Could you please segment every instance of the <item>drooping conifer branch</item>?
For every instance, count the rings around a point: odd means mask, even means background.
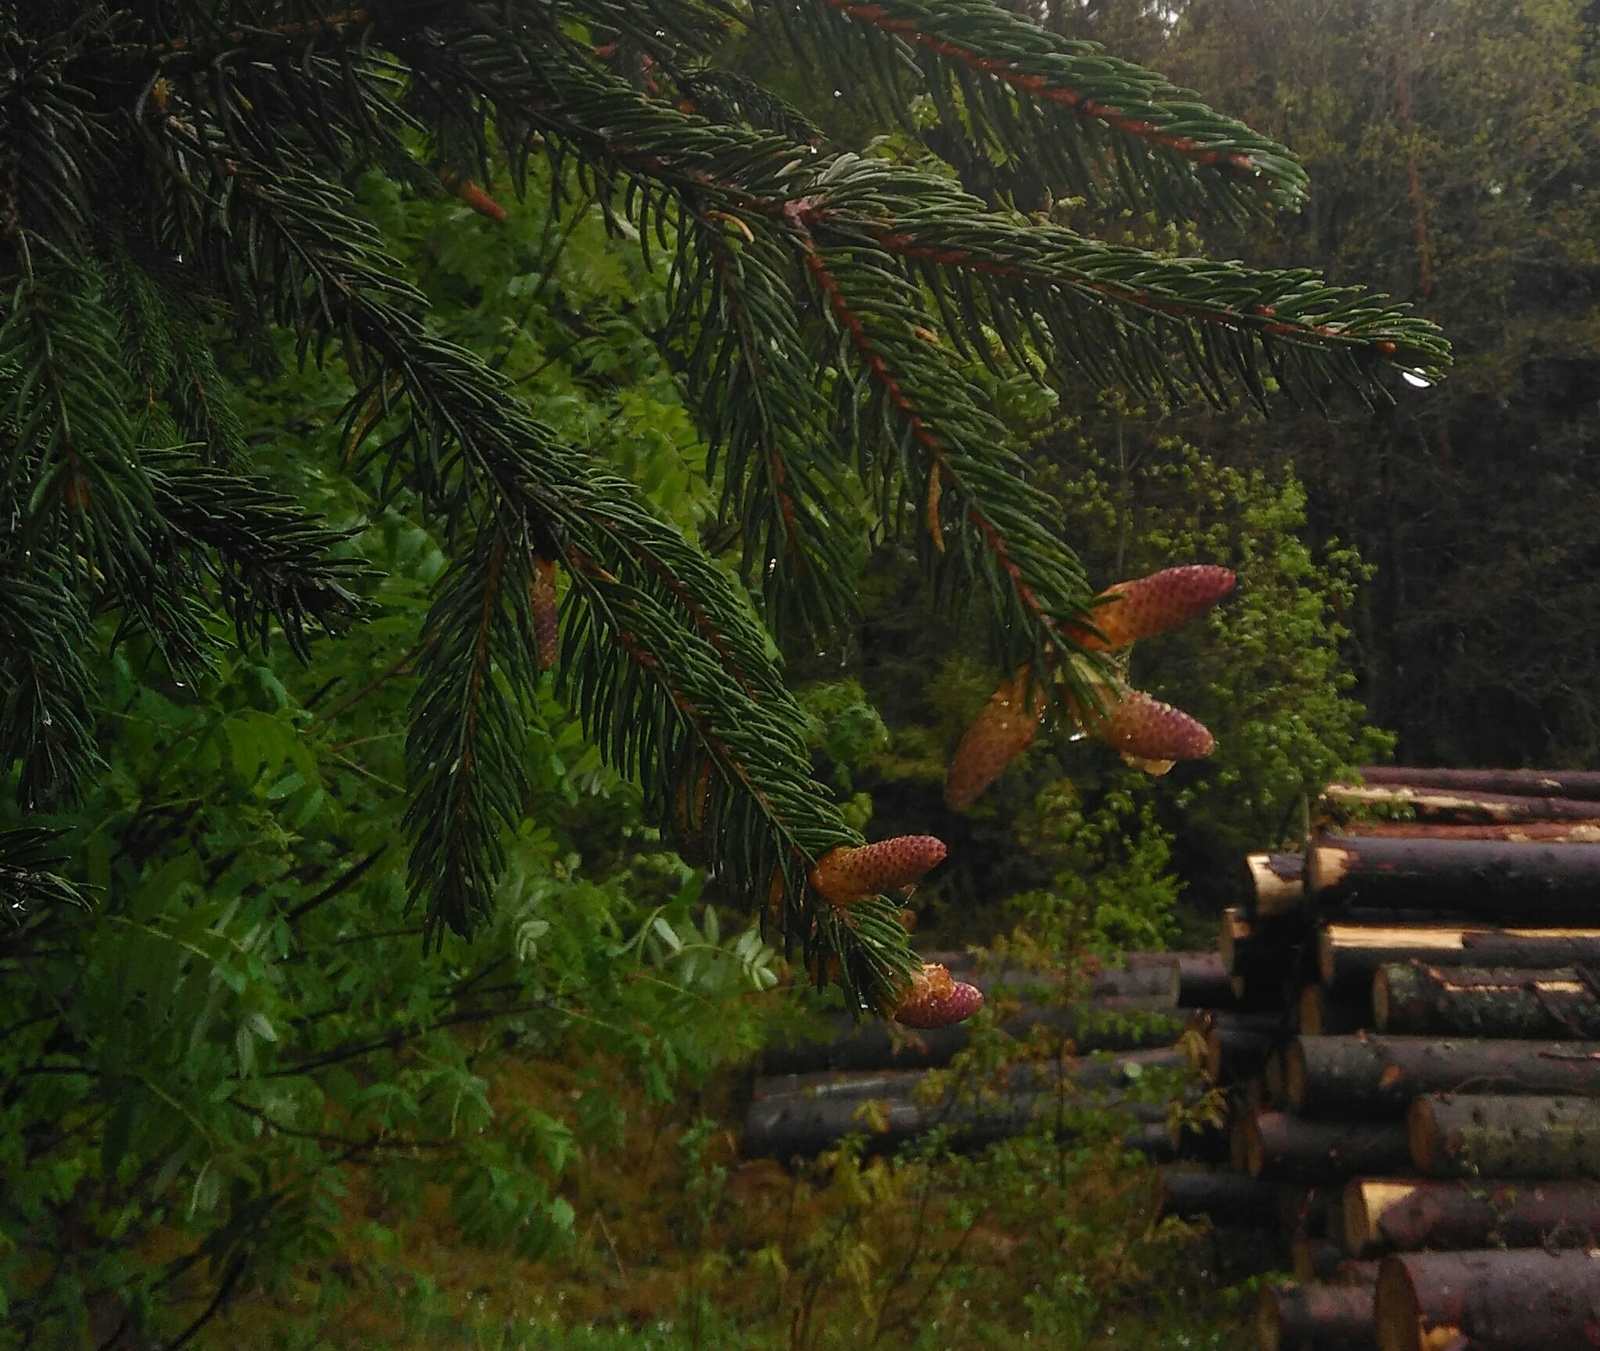
[[[1265,204],[1294,207],[1305,198],[1308,179],[1290,151],[1231,118],[1224,117],[1158,75],[1112,56],[1096,43],[1065,39],[987,0],[808,0],[801,14],[778,0],[759,0],[758,9],[775,14],[799,49],[823,59],[837,79],[866,84],[898,112],[907,112],[907,88],[932,95],[949,136],[938,145],[982,163],[986,177],[1002,182],[1031,210],[1052,195],[1085,194],[1108,204],[1132,201],[1181,217],[1203,211],[1237,216]],[[907,56],[913,56],[921,80],[905,81]]]

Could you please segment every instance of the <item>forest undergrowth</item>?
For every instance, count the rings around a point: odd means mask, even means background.
[[[862,1110],[862,1135],[814,1161],[787,1165],[738,1156],[738,1115],[748,1077],[730,1074],[675,1103],[651,1104],[621,1076],[606,1076],[619,1113],[616,1136],[582,1150],[565,1177],[575,1214],[572,1241],[542,1261],[528,1261],[473,1244],[459,1230],[438,1188],[399,1201],[354,1171],[342,1202],[337,1255],[272,1289],[246,1293],[209,1327],[200,1344],[322,1351],[657,1346],[661,1348],[907,1348],[1010,1346],[1196,1348],[1239,1345],[1251,1284],[1230,1271],[1225,1238],[1180,1220],[1154,1220],[1157,1169],[1123,1147],[1116,1114],[1075,1114],[1073,1138],[1055,1138],[1050,1128],[967,1155],[936,1137],[891,1158],[869,1154],[872,1105]],[[506,1058],[486,1069],[496,1094],[532,1101],[553,1114],[570,1107],[599,1066]]]
[[[439,1187],[397,1197],[368,1169],[351,1169],[336,1228],[337,1255],[235,1299],[195,1343],[206,1348],[250,1344],[279,1351],[416,1351],[458,1347],[481,1351],[582,1347],[722,1348],[1061,1347],[1221,1348],[1238,1345],[1255,1280],[1242,1272],[1225,1236],[1177,1219],[1156,1219],[1157,1168],[1120,1142],[1129,1118],[1066,1098],[1030,1134],[972,1153],[947,1135],[930,1136],[889,1157],[872,1150],[876,1104],[863,1105],[860,1134],[812,1162],[741,1158],[738,1131],[752,1071],[733,1067],[669,1101],[652,1101],[621,1067],[594,1060],[530,1058],[513,1050],[480,1065],[497,1106],[517,1101],[561,1120],[598,1085],[611,1104],[608,1125],[576,1149],[563,1188],[575,1214],[569,1239],[537,1262],[486,1249],[462,1234]],[[935,1082],[982,1093],[998,1067],[1041,1052],[992,1028],[993,1010],[972,1048]],[[1146,1097],[1182,1092],[1173,1080],[1148,1084]]]

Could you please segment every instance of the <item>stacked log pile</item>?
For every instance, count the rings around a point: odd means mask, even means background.
[[[1206,1071],[1228,1093],[1231,1172],[1279,1194],[1290,1283],[1263,1288],[1257,1325],[1261,1348],[1376,1348],[1386,1351],[1591,1348],[1600,1344],[1600,772],[1368,770],[1361,786],[1330,788],[1304,854],[1253,858],[1254,904],[1224,916],[1221,945],[1235,1003],[1266,1030],[1275,1011],[1286,1031],[1249,1040],[1219,1023]],[[1218,1182],[1204,1212],[1227,1224],[1238,1204]],[[1173,1213],[1195,1214],[1194,1200],[1167,1203]]]
[[[1167,1128],[1168,1098],[1141,1090],[1151,1083],[1196,1085],[1192,1058],[1174,1045],[1202,1008],[1231,1000],[1228,978],[1217,953],[1129,953],[1124,967],[1104,969],[1089,978],[1081,999],[1062,1000],[1059,977],[1016,969],[979,970],[968,954],[931,956],[986,992],[1010,995],[1001,1027],[1021,1038],[1046,1033],[1051,1055],[1013,1067],[1001,1082],[947,1087],[930,1082],[930,1071],[945,1067],[970,1041],[967,1025],[913,1032],[882,1022],[859,1023],[840,1014],[825,1038],[767,1048],[758,1071],[746,1115],[742,1149],[748,1157],[812,1157],[856,1133],[865,1134],[869,1150],[884,1151],[941,1126],[971,1146],[1021,1133],[1043,1119],[1069,1131],[1090,1111],[1114,1109],[1130,1122],[1124,1144],[1164,1159],[1179,1157],[1180,1149]],[[1199,1157],[1219,1154],[1226,1138],[1215,1135],[1182,1141],[1183,1153]]]

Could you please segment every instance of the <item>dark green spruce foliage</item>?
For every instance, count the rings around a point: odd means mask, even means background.
[[[878,502],[877,529],[908,532],[947,591],[984,596],[997,664],[1071,653],[1059,623],[1081,612],[1089,591],[1048,497],[1032,486],[961,357],[1164,389],[1192,379],[1215,398],[1264,397],[1273,381],[1315,396],[1338,381],[1375,396],[1386,362],[1437,374],[1448,354],[1431,327],[1357,288],[1328,286],[1314,276],[1107,247],[1033,215],[1055,194],[1166,213],[1239,215],[1300,200],[1305,178],[1288,153],[1153,76],[977,0],[900,0],[887,4],[624,0],[382,3],[363,8],[155,1],[124,5],[22,3],[0,20],[9,74],[0,134],[6,305],[0,325],[5,475],[1,757],[18,769],[22,805],[43,808],[82,792],[96,764],[84,661],[103,615],[145,639],[174,676],[216,660],[219,613],[250,641],[280,629],[293,647],[360,614],[361,570],[305,505],[254,476],[250,441],[227,411],[227,385],[287,332],[299,360],[338,363],[359,386],[347,409],[349,467],[419,500],[452,559],[427,622],[407,760],[412,887],[433,936],[488,920],[505,837],[525,812],[529,780],[516,748],[538,688],[527,581],[535,553],[557,560],[569,582],[560,677],[594,741],[663,814],[708,771],[711,868],[733,893],[764,901],[778,884],[781,931],[811,959],[836,954],[851,992],[881,1004],[911,959],[888,902],[863,904],[847,925],[815,904],[804,878],[814,858],[859,838],[810,774],[802,726],[747,597],[715,559],[582,448],[565,439],[486,362],[434,330],[427,302],[350,190],[355,174],[375,171],[416,194],[475,180],[525,192],[535,154],[598,199],[618,228],[672,258],[672,313],[660,332],[716,449],[710,473],[726,528],[768,626],[831,630],[851,609],[840,566],[846,497]],[[990,203],[960,192],[927,152],[883,158],[829,143],[778,100],[715,65],[728,42],[752,37],[875,98],[990,181]]]
[[[619,1139],[616,1104],[597,1076],[542,1102],[491,1102],[492,1059],[508,1045],[633,1069],[656,1098],[762,1035],[746,994],[777,979],[776,955],[755,927],[724,937],[699,892],[757,911],[820,974],[834,955],[851,1006],[882,1007],[913,957],[888,897],[838,916],[807,893],[810,862],[858,839],[863,804],[812,777],[817,721],[785,688],[778,643],[823,648],[853,622],[859,564],[873,544],[905,549],[949,603],[975,606],[993,666],[1071,654],[1063,629],[1092,590],[990,394],[997,377],[1057,382],[1066,371],[1171,396],[1192,383],[1222,402],[1288,386],[1315,400],[1340,383],[1381,401],[1396,366],[1436,375],[1449,356],[1433,328],[1355,287],[1102,245],[1060,226],[1053,201],[1236,220],[1300,199],[1305,181],[1287,154],[1151,75],[981,3],[668,0],[393,4],[35,3],[0,8],[5,80],[0,105],[0,462],[0,1027],[0,1344],[182,1345],[241,1289],[262,1289],[330,1248],[350,1178],[402,1212],[439,1184],[464,1235],[532,1256],[573,1228],[561,1182],[575,1150]],[[753,52],[874,97],[900,130],[868,147],[840,145],[744,72]],[[562,573],[561,661],[541,672],[530,583],[541,557]],[[703,877],[658,843],[663,823]]]

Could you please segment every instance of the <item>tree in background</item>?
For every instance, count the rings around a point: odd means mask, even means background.
[[[1236,463],[1294,463],[1307,488],[1313,525],[1354,545],[1379,571],[1349,616],[1364,695],[1377,721],[1397,730],[1401,758],[1416,764],[1590,764],[1600,752],[1600,686],[1596,685],[1595,583],[1600,509],[1595,412],[1600,383],[1594,241],[1598,232],[1594,132],[1600,113],[1595,14],[1582,0],[1526,5],[1489,0],[1307,6],[1195,0],[1162,25],[1141,5],[1054,6],[1059,31],[1094,35],[1164,68],[1302,154],[1317,189],[1303,209],[1249,235],[1206,227],[1214,247],[1289,266],[1313,266],[1335,280],[1363,277],[1408,298],[1450,333],[1459,360],[1450,381],[1369,413],[1342,408],[1332,420],[1294,416],[1241,434],[1237,424],[1183,415],[1167,428]]]

